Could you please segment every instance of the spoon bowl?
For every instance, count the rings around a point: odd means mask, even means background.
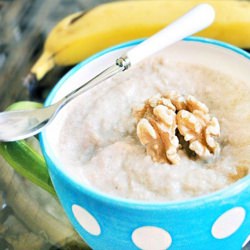
[[[61,103],[61,102],[43,108],[28,110],[14,111],[4,112],[0,113],[0,141],[14,141],[26,138],[34,135],[40,132],[45,126],[49,124],[49,123],[56,114],[56,110],[57,110]]]

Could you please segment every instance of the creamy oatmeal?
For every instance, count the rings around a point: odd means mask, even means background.
[[[115,196],[132,199],[150,201],[163,201],[187,199],[203,195],[221,189],[247,174],[250,161],[250,133],[248,128],[250,121],[250,106],[249,102],[250,88],[247,84],[231,77],[202,66],[183,63],[169,62],[158,56],[145,63],[140,65],[107,81],[98,87],[81,96],[66,107],[64,111],[68,113],[61,125],[55,154],[60,160],[65,169],[79,181],[100,191]],[[219,141],[221,149],[219,157],[209,161],[190,156],[182,149],[178,150],[180,161],[175,165],[154,162],[147,154],[145,148],[140,142],[136,134],[136,120],[133,116],[132,109],[157,93],[162,93],[173,90],[186,95],[193,95],[208,106],[211,114],[219,119],[221,134]]]

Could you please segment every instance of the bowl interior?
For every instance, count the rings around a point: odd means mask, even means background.
[[[169,61],[188,62],[194,64],[199,64],[222,72],[245,82],[249,82],[249,78],[250,58],[248,54],[234,47],[218,42],[206,39],[196,38],[188,38],[188,39],[181,41],[170,47],[166,48]],[[55,102],[90,79],[102,70],[114,63],[115,59],[122,55],[133,46],[139,43],[141,41],[135,41],[114,47],[98,54],[81,63],[75,67],[63,78],[59,82],[53,90],[46,101],[46,105]],[[41,136],[43,143],[43,148],[46,152],[46,155],[54,162],[54,166],[61,171],[64,175],[69,177],[73,182],[77,182],[81,185],[72,174],[65,171],[59,159],[56,158],[54,154],[54,149],[57,147],[55,138],[58,137],[60,122],[64,120],[65,114],[62,110],[53,122],[46,129]]]

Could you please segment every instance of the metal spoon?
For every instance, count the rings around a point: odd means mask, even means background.
[[[0,113],[0,141],[13,141],[27,138],[38,133],[55,118],[59,111],[68,103],[76,97],[118,73],[126,70],[147,57],[176,42],[207,27],[213,22],[215,14],[213,8],[207,4],[200,4],[168,26],[140,44],[130,50],[123,56],[117,59],[115,63],[81,86],[73,91],[62,99],[54,104],[40,109],[4,112]]]

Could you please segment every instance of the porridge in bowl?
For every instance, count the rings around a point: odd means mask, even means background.
[[[195,64],[172,62],[167,60],[163,53],[99,85],[78,98],[64,108],[64,117],[60,124],[56,144],[55,154],[67,172],[71,174],[78,182],[110,195],[129,199],[161,202],[175,200],[184,200],[214,192],[227,186],[248,174],[250,147],[250,133],[247,128],[250,121],[250,106],[249,102],[250,88],[246,83],[220,72]],[[140,141],[137,134],[137,125],[138,121],[134,115],[134,111],[153,96],[171,92],[172,90],[184,96],[192,95],[207,106],[212,117],[216,117],[220,125],[220,136],[217,140],[220,146],[220,151],[205,159],[188,150],[181,135],[178,135],[179,141],[177,149],[179,160],[174,164],[168,161],[160,162],[153,160],[151,156],[147,154],[146,148]]]

